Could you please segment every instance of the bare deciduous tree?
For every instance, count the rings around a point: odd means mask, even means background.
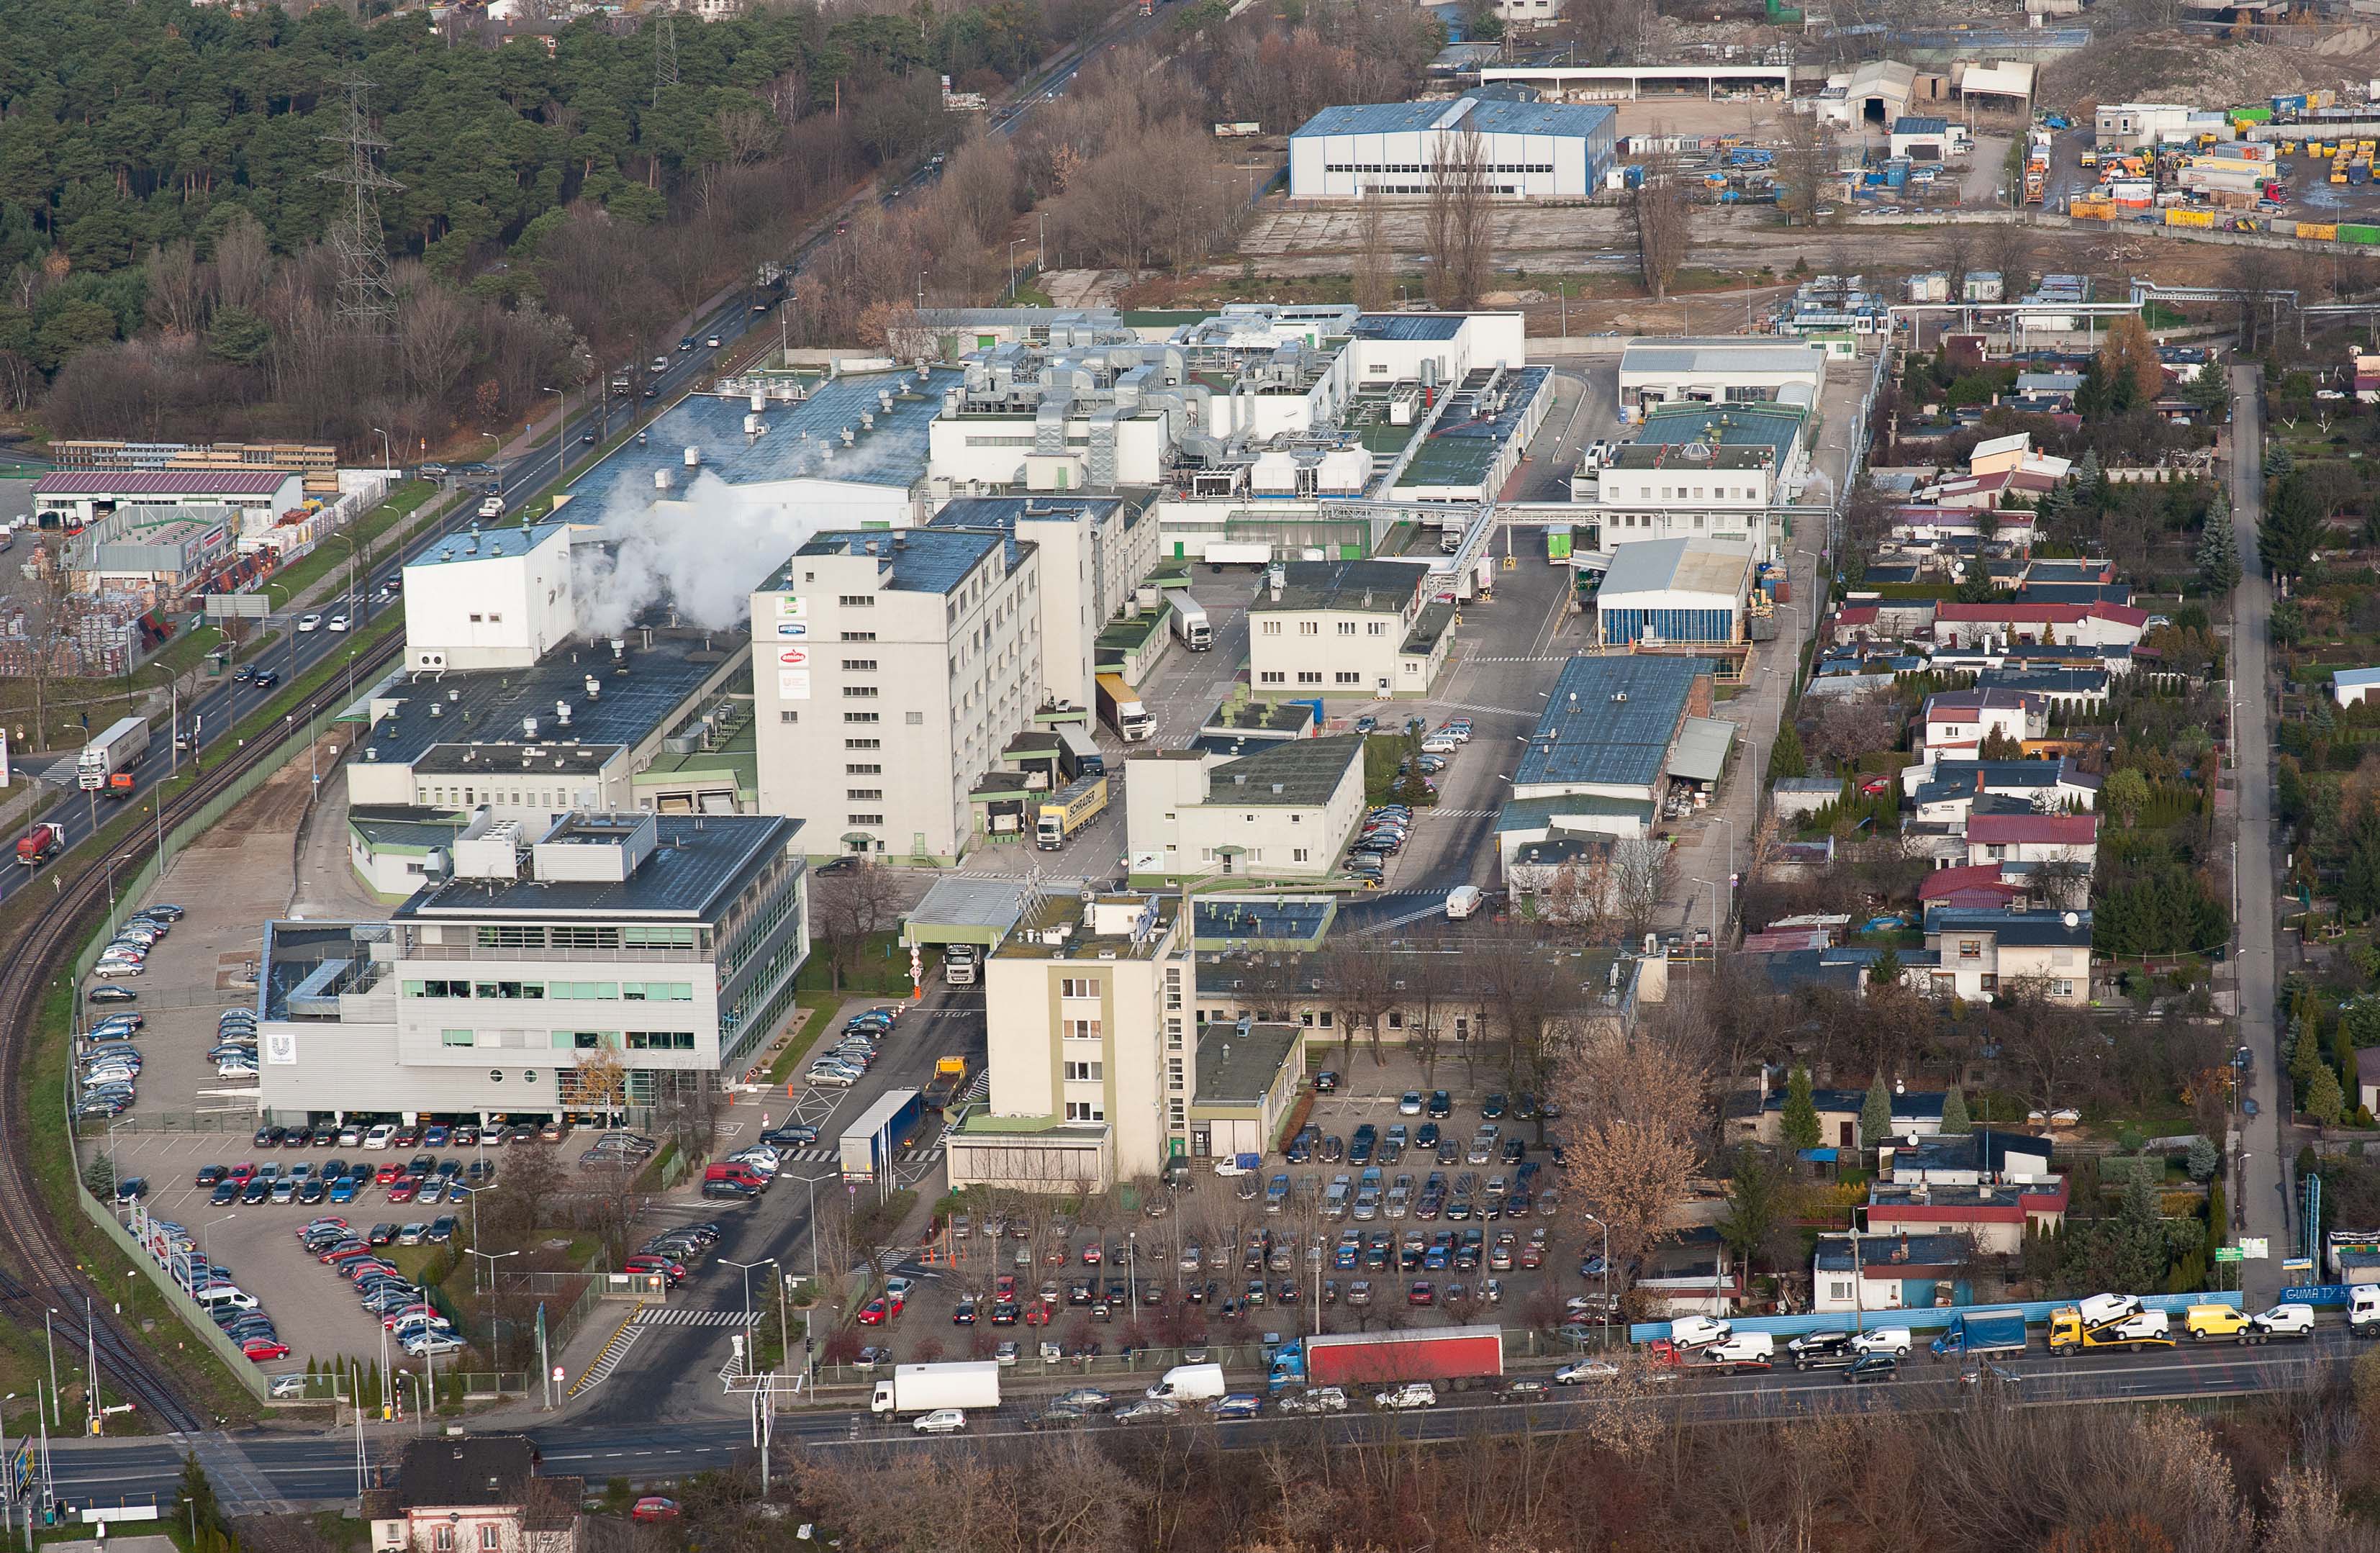
[[[1645,160],[1643,184],[1631,195],[1630,207],[1643,281],[1657,301],[1664,301],[1682,265],[1691,243],[1691,194],[1674,152],[1660,150]],[[1653,132],[1658,137],[1664,131],[1658,126]]]
[[[1425,275],[1431,300],[1443,309],[1472,308],[1485,290],[1493,267],[1493,227],[1494,172],[1485,137],[1466,121],[1453,135],[1441,140],[1437,165],[1431,170],[1424,225],[1430,249]]]
[[[1564,1112],[1570,1145],[1563,1173],[1609,1226],[1614,1265],[1622,1265],[1660,1238],[1701,1155],[1700,1134],[1708,1112],[1705,1067],[1648,1022],[1631,1031],[1602,1023],[1572,1045],[1551,1086]]]
[[[840,992],[844,977],[855,971],[869,940],[891,927],[899,915],[898,882],[892,873],[871,861],[860,861],[852,867],[812,876],[809,904],[813,941],[825,950],[830,962],[832,986]]]
[[[1837,151],[1834,130],[1813,113],[1788,113],[1783,127],[1783,142],[1776,162],[1780,209],[1790,220],[1803,225],[1813,224],[1836,173]]]
[[[1358,249],[1351,282],[1355,305],[1369,311],[1387,308],[1391,297],[1393,260],[1387,235],[1384,202],[1378,197],[1366,197],[1358,214]]]

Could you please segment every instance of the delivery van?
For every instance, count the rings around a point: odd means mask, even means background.
[[[1145,1395],[1151,1400],[1183,1402],[1209,1401],[1223,1396],[1227,1389],[1221,1366],[1214,1362],[1177,1365],[1170,1368],[1157,1383],[1147,1389]]]

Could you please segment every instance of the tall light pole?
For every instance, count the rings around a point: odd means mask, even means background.
[[[395,467],[389,435],[383,429],[375,427],[370,429],[382,437],[383,443],[383,467],[393,470]]]
[[[555,394],[558,398],[556,441],[557,461],[556,484],[560,484],[566,471],[566,418],[567,403],[565,390],[541,386],[540,393]]]
[[[157,662],[150,665],[165,673],[169,693],[169,742],[170,747],[168,781],[178,775],[179,732],[178,727],[178,674],[172,664]]]
[[[474,1248],[467,1248],[467,1254],[487,1261],[487,1289],[492,1292],[495,1271],[494,1262],[522,1254],[519,1249],[498,1253],[487,1253]],[[474,1261],[475,1293],[480,1292],[478,1263]]]
[[[1602,1251],[1601,1255],[1602,1303],[1599,1315],[1604,1325],[1609,1326],[1611,1313],[1609,1292],[1609,1228],[1607,1223],[1592,1213],[1583,1214],[1586,1221],[1596,1224],[1601,1234]]]
[[[55,1344],[53,1319],[58,1313],[55,1307],[49,1307],[44,1314],[45,1342],[47,1349],[50,1377],[50,1393],[54,1426],[62,1428],[63,1425]]]
[[[209,1232],[213,1226],[237,1217],[237,1213],[234,1212],[212,1220],[201,1226],[201,1256],[212,1265]]]
[[[721,1264],[739,1268],[744,1274],[744,1319],[747,1362],[751,1363],[754,1348],[753,1327],[754,1311],[751,1304],[751,1284],[750,1274],[753,1268],[764,1266],[774,1268],[779,1266],[775,1257],[759,1259],[747,1263],[741,1263],[726,1258],[721,1258]],[[783,1341],[781,1326],[781,1349]],[[783,1363],[782,1353],[779,1363]]]

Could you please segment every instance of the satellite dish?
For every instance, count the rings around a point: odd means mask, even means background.
[[[2072,911],[2068,911],[2063,916],[2062,919],[2065,926],[2070,929],[2079,926],[2079,915]]]

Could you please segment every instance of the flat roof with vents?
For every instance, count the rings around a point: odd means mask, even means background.
[[[381,763],[419,764],[442,746],[458,752],[438,756],[441,770],[476,745],[483,752],[476,758],[504,771],[519,770],[518,746],[532,743],[561,751],[637,746],[675,718],[729,659],[748,653],[748,642],[739,635],[720,634],[708,641],[700,633],[632,631],[619,662],[602,642],[567,642],[528,668],[414,673],[386,686],[371,698],[374,708],[395,705],[374,722],[358,755]],[[556,702],[566,701],[572,710],[566,728],[557,714]],[[585,682],[595,677],[600,690],[590,698]]]
[[[1659,782],[1698,677],[1713,672],[1706,660],[1645,656],[1575,657],[1570,660],[1560,674],[1545,712],[1513,770],[1515,795],[1527,798],[1526,788],[1579,784],[1648,787]]]

